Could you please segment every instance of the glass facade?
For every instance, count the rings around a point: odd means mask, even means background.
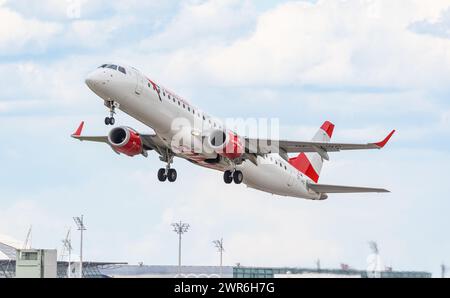
[[[363,278],[367,278],[369,277],[366,271],[351,270],[328,269],[314,270],[316,269],[294,268],[269,268],[247,267],[233,267],[233,278],[275,278],[276,275],[284,275],[293,274],[291,275],[313,274],[316,276],[321,274],[326,275],[330,275],[338,277],[340,276],[345,277],[353,277],[357,276]],[[388,272],[381,272],[381,278],[431,278],[433,274],[426,272],[414,272],[390,271]]]

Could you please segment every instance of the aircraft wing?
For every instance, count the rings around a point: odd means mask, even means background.
[[[155,150],[159,152],[158,148],[162,148],[166,146],[159,140],[159,138],[154,134],[140,134],[144,146],[146,150]],[[94,142],[105,143],[109,145],[108,136],[82,136],[81,134],[84,127],[84,122],[82,122],[75,133],[73,135],[72,133],[72,138],[82,141]]]
[[[315,152],[322,156],[325,160],[329,160],[328,152],[337,152],[345,150],[355,150],[378,149],[384,148],[396,131],[394,129],[383,141],[372,143],[362,144],[340,143],[311,142],[275,140],[251,139],[245,139],[245,143],[246,151],[250,153],[258,154],[281,153],[281,154],[307,152]]]
[[[319,184],[308,184],[308,188],[316,192],[317,193],[327,194],[332,193],[388,193],[391,192],[385,189],[360,187],[342,186],[331,185]]]

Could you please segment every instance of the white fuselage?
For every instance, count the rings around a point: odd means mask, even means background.
[[[139,71],[131,67],[126,67],[126,74],[112,69],[100,68],[91,73],[86,80],[87,85],[106,102],[116,102],[119,109],[153,129],[161,140],[170,148],[172,139],[180,129],[176,127],[172,127],[175,119],[183,119],[191,127],[195,127],[194,122],[202,124],[203,129],[223,129],[223,123],[218,119],[210,116],[177,95],[150,80]],[[278,154],[268,154],[257,158],[257,165],[248,160],[235,167],[244,174],[244,183],[249,187],[276,195],[318,200],[321,195],[307,189],[307,183],[312,182],[309,178],[295,168]],[[230,169],[228,164],[212,164],[204,162],[196,156],[187,152],[176,155],[202,166],[222,171]],[[156,86],[160,88],[159,94],[155,89]]]

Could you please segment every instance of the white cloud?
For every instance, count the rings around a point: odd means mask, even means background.
[[[32,19],[25,18],[16,12],[4,7],[0,5],[0,18],[2,21],[2,25],[0,28],[0,55],[16,54],[23,51],[29,53],[42,51],[46,49],[46,46],[50,39],[61,32],[62,28],[59,24],[55,23],[41,21],[31,18]]]
[[[389,1],[379,1],[379,13],[373,14],[373,1],[331,1],[323,0],[316,3],[298,2],[288,2],[258,16],[255,28],[249,31],[241,30],[230,41],[223,33],[247,24],[245,14],[253,11],[245,6],[230,18],[228,13],[234,6],[227,3],[220,11],[216,1],[205,2],[197,6],[186,6],[161,33],[148,39],[141,44],[140,50],[149,52],[148,56],[165,61],[163,65],[158,65],[164,75],[173,81],[191,84],[197,82],[222,86],[246,86],[250,85],[267,86],[316,85],[331,88],[348,89],[352,87],[366,87],[396,89],[416,89],[432,87],[440,88],[447,83],[450,73],[450,59],[447,54],[450,48],[450,41],[430,38],[415,34],[408,30],[409,24],[421,18],[437,16],[449,5],[446,1],[436,1],[427,8],[419,1],[410,1],[400,4]],[[163,54],[156,51],[162,47],[166,50]],[[214,33],[221,37],[215,40]],[[205,7],[212,9],[199,9]]]
[[[437,20],[431,19],[422,20],[411,24],[410,29],[418,33],[423,34],[428,34],[432,36],[444,38],[450,38],[450,9],[446,9],[440,16]]]
[[[94,69],[102,60],[96,57],[84,57],[74,56],[72,57],[67,57],[63,60],[41,62],[29,61],[22,61],[0,64],[0,74],[3,79],[3,86],[1,93],[0,105],[3,110],[10,109],[16,107],[24,107],[31,106],[39,102],[43,104],[40,108],[48,107],[54,103],[58,105],[70,103],[74,105],[80,105],[89,100],[91,94],[85,85],[84,80],[88,73]]]
[[[146,48],[157,49],[169,49],[199,47],[199,45],[210,47],[208,46],[212,44],[223,43],[232,38],[240,35],[252,24],[256,16],[254,8],[249,1],[221,1],[213,0],[194,3],[190,3],[183,6],[180,11],[169,23],[162,32],[144,41],[141,46]]]
[[[370,18],[364,13],[368,8],[369,2],[361,1],[344,2],[336,1],[318,1],[317,4],[294,2],[284,4],[260,17],[254,34],[248,38],[244,38],[227,47],[213,51],[205,59],[212,76],[218,81],[233,84],[246,84],[251,83],[285,85],[293,84],[316,85],[345,85],[407,88],[434,85],[437,80],[447,82],[450,69],[450,61],[446,53],[450,50],[450,42],[429,39],[410,33],[407,29],[408,22],[418,15],[414,7],[406,8],[384,3],[379,18]]]
[[[443,111],[441,115],[441,124],[443,128],[443,129],[448,130],[450,129],[450,110],[446,110],[448,111]]]
[[[105,48],[110,44],[112,48],[121,46],[123,41],[122,37],[119,38],[116,34],[118,30],[125,28],[135,22],[132,18],[122,17],[113,17],[103,20],[75,20],[68,25],[64,38],[63,44],[66,46],[72,46],[77,48],[90,49],[100,49]]]

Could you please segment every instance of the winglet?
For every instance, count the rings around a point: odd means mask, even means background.
[[[326,132],[329,137],[332,138],[335,127],[335,125],[329,121],[325,121],[321,128],[321,129]]]
[[[378,143],[375,143],[375,145],[381,149],[384,148],[389,141],[392,137],[395,134],[396,130],[393,130],[384,140]]]
[[[78,128],[74,134],[72,134],[72,137],[80,137],[83,129],[84,127],[85,122],[84,121],[82,122],[81,123]]]

